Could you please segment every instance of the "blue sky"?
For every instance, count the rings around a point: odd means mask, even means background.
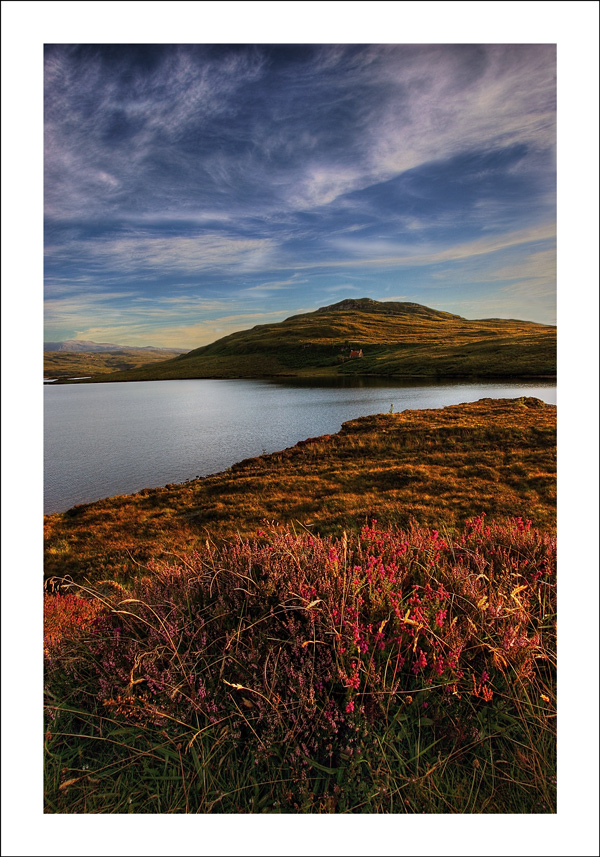
[[[352,297],[414,301],[471,318],[506,317],[556,324],[556,47],[552,44],[197,44],[47,45],[44,52],[45,244],[45,340],[88,339],[129,344],[195,348],[231,332]]]

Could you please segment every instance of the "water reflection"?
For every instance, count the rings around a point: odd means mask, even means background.
[[[242,459],[281,450],[309,437],[336,433],[344,422],[370,414],[409,409],[434,408],[484,398],[536,397],[555,405],[556,389],[554,382],[456,382],[444,385],[430,381],[393,382],[386,378],[328,378],[245,380],[191,380],[100,384],[44,385],[45,485],[45,512],[63,511],[77,504],[219,472]]]

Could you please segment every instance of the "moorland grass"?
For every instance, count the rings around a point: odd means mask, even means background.
[[[287,450],[243,461],[221,474],[86,504],[45,518],[45,577],[71,575],[76,581],[107,579],[126,580],[149,560],[171,561],[202,546],[207,537],[214,541],[253,534],[266,523],[280,525],[299,524],[320,535],[357,532],[368,518],[406,527],[413,520],[432,527],[452,529],[482,511],[498,520],[516,515],[531,519],[534,525],[551,529],[555,526],[556,481],[556,408],[534,398],[507,400],[486,400],[438,409],[374,415],[345,423],[339,434],[306,440]]]
[[[240,331],[165,362],[96,377],[97,381],[161,380],[183,378],[250,378],[274,376],[359,375],[412,378],[459,378],[556,377],[556,327],[511,319],[470,320],[415,304],[360,299],[346,301],[308,313],[291,317],[282,322],[256,326],[249,330]],[[361,349],[364,354],[360,359],[350,357],[350,351]]]
[[[168,349],[149,349],[139,350],[126,348],[115,352],[66,352],[44,351],[44,378],[70,378],[76,376],[91,376],[138,368],[147,364],[163,362],[173,356]]]
[[[480,515],[453,536],[423,527],[381,528],[374,522],[357,534],[318,538],[305,531],[267,531],[217,547],[211,543],[176,566],[153,565],[125,589],[118,586],[80,587],[65,581],[46,601],[46,813],[550,813],[556,811],[555,658],[555,539],[520,518],[500,525]],[[60,620],[72,609],[78,620],[71,625]]]

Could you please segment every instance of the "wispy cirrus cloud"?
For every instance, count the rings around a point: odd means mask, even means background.
[[[494,236],[486,235],[475,240],[456,245],[440,248],[432,243],[414,246],[406,242],[397,242],[387,239],[346,239],[336,240],[331,243],[338,253],[338,259],[330,262],[318,262],[319,266],[345,268],[371,266],[375,267],[430,266],[445,262],[464,260],[479,256],[483,256],[518,247],[525,244],[554,241],[556,234],[555,224],[547,224],[532,228]]]
[[[244,208],[244,194],[254,193],[260,182],[267,207],[309,208],[326,204],[348,192],[374,184],[431,161],[449,159],[462,151],[501,148],[521,142],[536,152],[554,147],[554,77],[550,71],[554,47],[550,46],[407,46],[323,46],[313,55],[246,46],[220,53],[196,46],[122,52],[115,46],[49,52],[46,77],[46,171],[50,174],[49,204],[67,213],[70,204],[95,202],[88,192],[95,188],[99,205],[123,204],[123,193],[138,192],[129,202],[141,212],[161,199],[166,215],[173,203],[184,209],[200,189]]]
[[[291,314],[308,300],[319,306],[324,294],[356,289],[377,298],[399,291],[393,277],[403,276],[403,290],[418,302],[428,291],[425,275],[460,298],[461,283],[451,275],[460,262],[476,256],[488,271],[482,282],[493,283],[495,269],[519,263],[499,257],[525,243],[551,241],[555,214],[555,46],[546,45],[239,45],[51,45],[46,47],[45,122],[47,295],[67,281],[81,291],[131,292],[156,303],[184,288],[197,298],[197,314],[204,312],[202,299],[262,301]],[[123,318],[130,311],[121,298]]]
[[[219,338],[242,329],[256,325],[282,321],[288,313],[282,311],[245,313],[219,315],[199,321],[189,321],[189,314],[173,311],[171,313],[162,311],[156,313],[148,312],[130,317],[124,322],[109,319],[99,326],[92,323],[77,330],[74,338],[98,341],[103,336],[105,340],[119,344],[142,345],[155,344],[158,338],[163,347],[186,347],[191,350],[210,343]]]
[[[186,188],[185,173],[189,174],[185,199],[189,201],[189,179],[210,173],[210,165],[214,158],[207,146],[203,164],[195,166],[197,159],[187,143],[189,137],[202,132],[203,128],[220,117],[222,122],[230,111],[235,92],[260,74],[261,58],[256,52],[247,51],[211,59],[210,52],[185,47],[133,46],[125,51],[115,46],[51,46],[47,51],[45,69],[45,137],[46,199],[50,215],[67,217],[129,207],[135,211],[155,211],[158,199],[166,212],[183,201],[179,193]]]
[[[379,171],[396,174],[430,161],[447,159],[461,152],[504,148],[518,143],[530,146],[536,152],[553,149],[555,133],[555,76],[549,71],[555,47],[548,45],[529,46],[528,51],[517,45],[449,46],[415,46],[404,56],[390,52],[390,61],[385,67],[380,79],[386,79],[407,93],[399,109],[397,102],[388,101],[383,109],[380,126],[371,148],[371,156]]]
[[[68,259],[70,263],[83,262],[90,266],[103,265],[107,270],[140,275],[150,272],[161,274],[186,273],[196,275],[219,268],[243,272],[264,266],[274,247],[274,240],[257,238],[235,238],[223,234],[206,233],[194,235],[170,235],[138,236],[126,235],[122,237],[70,242],[62,247],[49,248],[53,260]]]

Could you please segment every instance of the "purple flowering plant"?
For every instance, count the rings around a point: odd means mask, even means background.
[[[325,538],[302,531],[258,531],[256,538],[218,546],[211,544],[175,565],[151,565],[124,591],[99,592],[80,587],[74,601],[94,605],[83,628],[48,637],[46,673],[50,733],[63,707],[55,702],[68,696],[70,706],[125,727],[163,735],[176,746],[183,772],[205,736],[217,736],[223,754],[244,760],[251,768],[253,785],[282,780],[276,806],[285,811],[359,811],[360,806],[391,811],[427,805],[414,785],[426,764],[432,772],[446,759],[488,742],[490,751],[501,753],[498,736],[512,735],[524,706],[536,712],[546,731],[552,727],[547,706],[554,696],[555,539],[520,519],[487,523],[484,515],[472,519],[454,536],[414,525],[405,531],[379,527],[374,520],[357,533]],[[254,811],[247,787],[235,789],[235,797],[220,796],[206,785],[197,800],[197,811]],[[46,621],[65,606],[64,595],[47,595]],[[214,762],[202,762],[206,773]]]

